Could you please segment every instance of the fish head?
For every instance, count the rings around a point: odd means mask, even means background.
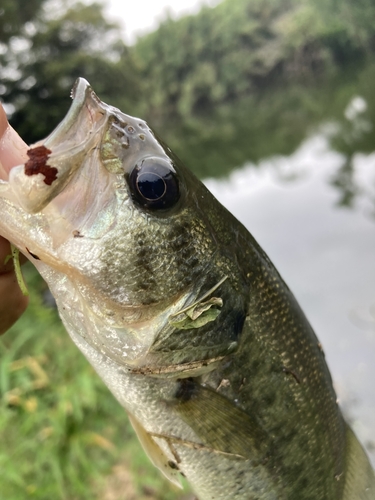
[[[175,366],[184,365],[187,373],[210,360],[220,359],[236,348],[246,312],[247,285],[231,248],[234,239],[238,238],[238,224],[157,136],[144,121],[127,115],[100,100],[86,81],[80,78],[72,91],[73,102],[67,116],[51,134],[28,150],[29,161],[12,169],[8,181],[0,184],[0,199],[4,216],[0,226],[1,232],[32,260],[48,284],[56,300],[61,317],[72,336],[79,336],[96,349],[120,363],[140,369],[176,371]]]

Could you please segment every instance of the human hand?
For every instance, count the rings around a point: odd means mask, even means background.
[[[28,298],[22,294],[13,269],[13,262],[11,258],[5,265],[6,258],[11,252],[9,242],[0,236],[0,334],[5,333],[26,309],[28,302]],[[2,106],[0,104],[0,179],[7,180],[11,168],[27,161],[27,156],[26,152],[29,148],[9,124]]]

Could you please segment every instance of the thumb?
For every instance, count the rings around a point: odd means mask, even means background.
[[[28,158],[27,155],[28,146],[9,124],[3,107],[0,104],[0,179],[7,180],[9,172],[12,167],[26,162]]]

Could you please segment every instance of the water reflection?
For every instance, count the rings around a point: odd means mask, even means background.
[[[258,95],[249,96],[239,102],[220,107],[208,116],[184,119],[182,123],[173,123],[158,130],[170,146],[195,173],[202,178],[213,177],[223,177],[239,166],[250,161],[262,169],[263,159],[275,155],[289,156],[294,153],[308,136],[324,133],[333,151],[340,153],[341,162],[336,162],[336,168],[327,179],[336,189],[339,194],[336,202],[345,206],[354,206],[365,198],[369,204],[368,210],[375,214],[375,177],[366,173],[364,183],[363,170],[373,170],[373,161],[359,167],[363,156],[368,163],[368,154],[375,150],[375,94],[372,89],[375,78],[375,62],[364,67],[348,69],[343,73],[323,82],[319,81],[306,85],[292,85],[277,89],[266,89]]]
[[[369,218],[366,203],[360,203],[352,210],[340,208],[341,197],[336,188],[337,173],[346,167],[347,161],[344,154],[332,149],[332,128],[328,127],[325,131],[304,141],[292,155],[275,157],[259,162],[258,167],[248,163],[242,168],[234,170],[227,180],[207,179],[206,184],[215,195],[248,228],[266,251],[296,296],[322,342],[341,404],[359,437],[365,443],[375,466],[375,392],[373,384],[375,377],[375,261],[374,257],[375,241],[375,231],[373,219]],[[366,187],[374,180],[375,156],[362,154],[351,155],[352,177]]]
[[[352,206],[357,203],[366,202],[371,208],[372,215],[375,215],[375,176],[371,176],[370,172],[374,172],[374,161],[361,152],[371,152],[375,149],[373,126],[375,116],[371,116],[370,111],[375,114],[375,106],[369,109],[367,101],[361,96],[354,96],[348,104],[344,111],[345,120],[343,120],[337,124],[337,130],[331,136],[331,146],[337,150],[342,152],[344,156],[344,161],[332,179],[332,184],[339,189],[341,194],[339,203],[344,206]]]

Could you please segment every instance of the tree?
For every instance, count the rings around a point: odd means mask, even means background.
[[[75,3],[67,9],[61,4],[61,14],[50,20],[45,11],[33,20],[33,25],[22,30],[22,36],[10,42],[6,68],[2,69],[3,100],[14,106],[11,122],[25,140],[30,143],[43,138],[61,121],[70,104],[70,90],[78,76],[86,77],[101,98],[130,112],[134,112],[139,94],[135,69],[130,52],[121,40],[121,34],[118,26],[105,20],[102,11],[102,6],[96,3],[88,5]]]
[[[0,8],[0,44],[6,44],[12,36],[16,36],[19,35],[26,23],[30,22],[38,15],[45,0],[29,0],[26,2],[23,0],[2,0]]]

